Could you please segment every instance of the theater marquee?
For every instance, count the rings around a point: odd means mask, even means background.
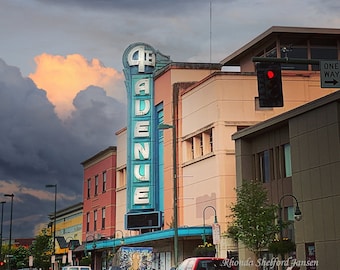
[[[142,43],[136,43],[129,46],[125,51],[123,57],[124,70],[128,101],[127,149],[127,212],[125,220],[125,229],[158,228],[161,226],[161,211],[157,209],[159,197],[159,194],[156,189],[159,186],[156,177],[156,170],[157,162],[155,151],[156,136],[157,128],[155,120],[154,91],[154,73],[171,60],[158,53],[149,45]]]

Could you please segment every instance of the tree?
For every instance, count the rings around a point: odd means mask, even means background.
[[[236,189],[237,197],[237,202],[231,208],[233,221],[231,223],[227,231],[228,236],[232,238],[236,241],[241,240],[247,248],[255,254],[256,262],[259,257],[260,251],[268,246],[272,242],[276,235],[280,230],[279,225],[275,224],[276,214],[278,209],[276,205],[268,204],[267,193],[261,183],[252,181],[245,181],[242,186]]]
[[[22,246],[20,246],[14,250],[13,255],[14,256],[12,260],[11,259],[11,263],[12,267],[14,263],[15,267],[15,269],[26,268],[28,268],[29,254],[29,250],[26,248]]]
[[[51,264],[50,257],[51,259],[52,252],[53,250],[52,245],[52,241],[51,237],[44,228],[36,238],[30,248],[31,254],[33,256],[34,260],[34,266],[35,268],[48,269]]]

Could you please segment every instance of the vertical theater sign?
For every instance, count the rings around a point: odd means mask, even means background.
[[[125,216],[125,228],[132,230],[158,228],[162,227],[162,212],[159,208],[159,201],[162,197],[157,190],[159,179],[156,178],[156,170],[158,162],[158,155],[156,155],[157,116],[154,104],[154,76],[155,72],[170,62],[169,58],[154,50],[151,46],[144,43],[133,43],[124,51],[123,58],[125,80],[128,102],[127,146],[127,212]]]

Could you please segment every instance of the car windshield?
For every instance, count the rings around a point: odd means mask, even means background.
[[[200,260],[198,266],[197,270],[225,270],[230,269],[227,265],[224,260],[214,260],[208,259],[206,260]]]

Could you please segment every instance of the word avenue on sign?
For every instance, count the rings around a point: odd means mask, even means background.
[[[340,86],[340,61],[320,61],[320,70],[321,88],[339,88]]]

